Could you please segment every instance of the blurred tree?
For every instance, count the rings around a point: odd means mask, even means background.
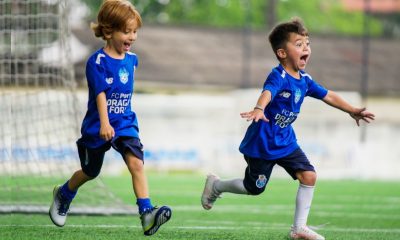
[[[232,0],[132,0],[136,7],[141,12],[142,16],[146,23],[152,23],[182,25],[196,25],[229,28],[241,28],[249,25],[246,21],[246,4],[250,1],[251,22],[250,26],[255,29],[271,29],[276,22],[288,20],[295,16],[301,17],[306,24],[310,32],[324,34],[335,34],[357,36],[361,36],[363,32],[363,15],[362,11],[354,12],[346,12],[339,0],[333,0]],[[392,16],[384,15],[384,17],[375,15],[370,15],[370,30],[371,36],[394,36],[393,32],[399,31],[400,21],[400,14],[393,14]],[[97,12],[102,1],[96,0],[80,0],[88,6],[91,11],[91,13],[87,20],[95,21]]]
[[[290,1],[281,1],[278,5],[278,19],[289,19],[293,16],[297,16],[301,17],[310,31],[315,33],[326,34],[330,34],[334,33],[342,35],[346,35],[361,36],[363,33],[363,11],[353,12],[345,12],[339,1],[333,0],[309,0],[305,1],[295,0]],[[370,22],[371,27],[370,32],[373,37],[382,34],[382,24],[376,19],[372,18]]]
[[[396,37],[400,38],[400,13],[393,13],[385,14],[382,13],[378,14],[373,14],[375,17],[381,20],[383,27],[383,36],[388,37]]]

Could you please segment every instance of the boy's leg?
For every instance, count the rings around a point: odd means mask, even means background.
[[[135,138],[120,138],[112,143],[114,148],[121,153],[124,159],[132,178],[132,182],[133,190],[137,199],[136,203],[138,206],[143,229],[145,235],[152,235],[158,231],[159,227],[170,219],[173,211],[167,206],[163,206],[159,208],[152,206],[149,196],[147,178],[145,174],[144,167],[142,146],[139,139]]]
[[[236,194],[249,194],[244,186],[243,179],[232,179],[230,180],[219,180],[215,182],[214,188],[217,193],[228,192]]]
[[[298,179],[300,184],[299,185],[296,197],[296,204],[295,209],[294,222],[289,234],[290,239],[299,239],[322,240],[325,238],[307,227],[307,221],[312,202],[314,190],[314,186],[316,181],[316,174],[314,168],[310,163],[303,151],[299,148],[292,153],[288,156],[284,158],[278,160],[278,165],[282,166],[292,177],[294,179]]]
[[[316,173],[313,171],[297,171],[296,175],[300,182],[296,198],[296,206],[295,211],[294,222],[290,232],[290,238],[295,239],[324,240],[324,237],[312,230],[307,226],[307,221],[312,202],[314,192],[314,188],[316,180]]]
[[[110,147],[108,146],[103,146],[97,149],[88,149],[83,146],[78,144],[78,151],[81,163],[82,169],[75,172],[67,182],[60,186],[56,186],[53,190],[53,200],[49,210],[49,214],[50,218],[55,225],[61,227],[65,225],[66,220],[69,209],[70,204],[74,198],[77,192],[78,188],[86,182],[96,177],[99,173],[103,162],[104,154]]]
[[[55,225],[61,227],[65,225],[66,220],[70,205],[72,201],[77,193],[78,188],[86,182],[92,179],[92,178],[86,175],[82,170],[77,170],[67,182],[60,186],[56,186],[53,190],[53,200],[49,210],[49,214],[50,218]]]
[[[315,172],[311,171],[301,171],[296,173],[296,175],[299,180],[299,185],[296,197],[296,206],[295,211],[294,222],[293,226],[296,227],[306,226],[308,217],[312,202],[313,198],[315,181],[316,181],[316,176]]]
[[[257,195],[263,192],[271,174],[275,162],[261,159],[252,158],[245,156],[245,159],[248,165],[246,169],[244,179],[220,180],[218,176],[212,174],[208,174],[205,185],[201,199],[202,205],[204,209],[208,210],[212,208],[214,203],[219,196],[224,192],[228,192],[238,194],[244,194]]]
[[[125,154],[125,160],[129,171],[131,175],[133,188],[136,197],[140,199],[147,198],[149,197],[147,179],[144,170],[144,165],[142,160],[138,158],[132,153],[128,150]]]
[[[125,160],[132,177],[132,182],[135,195],[137,199],[137,204],[139,208],[140,219],[141,219],[143,230],[145,235],[152,235],[157,232],[160,226],[165,223],[170,219],[172,213],[171,209],[167,206],[163,206],[159,208],[153,207],[150,200],[148,192],[148,185],[144,170],[143,161],[135,156],[134,154],[129,151],[127,151],[125,155]]]
[[[213,174],[207,175],[205,186],[202,195],[201,200],[203,208],[209,211],[218,197],[219,198],[222,192],[228,192],[238,194],[249,194],[245,188],[243,183],[243,179],[222,180],[217,176]]]
[[[71,176],[71,177],[68,182],[68,185],[65,186],[69,188],[65,190],[71,190],[69,191],[77,192],[80,186],[91,180],[95,177],[91,177],[85,174],[82,169],[78,170]]]

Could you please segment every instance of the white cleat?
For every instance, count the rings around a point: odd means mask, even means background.
[[[309,227],[305,226],[295,228],[292,226],[289,234],[289,238],[292,239],[314,240],[325,240],[325,238],[321,235],[310,229]]]
[[[167,206],[163,206],[160,208],[155,207],[151,209],[150,209],[142,214],[140,217],[142,224],[144,235],[149,236],[155,234],[158,230],[162,224],[166,223],[170,219],[172,214],[172,210]]]
[[[61,186],[56,186],[53,190],[53,200],[49,210],[49,214],[50,218],[55,225],[61,227],[63,227],[65,224],[71,201],[64,199],[61,195],[60,191]]]
[[[201,200],[202,205],[205,210],[210,210],[213,206],[213,205],[216,200],[216,199],[220,197],[221,193],[218,193],[215,189],[215,182],[219,180],[220,178],[217,176],[213,174],[208,174],[207,177],[202,195]]]

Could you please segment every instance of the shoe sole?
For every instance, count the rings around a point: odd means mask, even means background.
[[[207,190],[208,188],[212,188],[215,181],[219,179],[218,176],[211,174],[210,173],[207,177],[204,189],[202,194],[201,201],[202,205],[205,210],[210,210],[212,208],[213,204],[209,204],[207,199],[209,199],[203,196],[208,192]],[[209,186],[210,185],[212,186]]]
[[[324,238],[319,238],[315,236],[311,236],[306,234],[297,233],[295,234],[290,234],[289,237],[290,239],[295,240],[311,240],[326,239]]]
[[[57,191],[59,188],[59,186],[55,186],[53,190],[53,199],[51,205],[51,206],[48,213],[50,218],[54,225],[59,226],[57,227],[62,227],[66,224],[61,225],[55,222],[52,217],[51,212],[51,210],[54,206],[54,201],[55,195]]]
[[[156,218],[154,225],[148,230],[144,232],[144,235],[150,236],[156,233],[160,227],[162,225],[167,222],[171,218],[172,212],[170,208],[164,206],[159,209],[155,216],[155,220]]]

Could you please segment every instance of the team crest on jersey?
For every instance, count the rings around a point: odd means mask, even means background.
[[[289,98],[291,94],[290,92],[284,91],[280,93],[279,96],[286,98]]]
[[[119,76],[121,83],[126,84],[128,81],[129,73],[125,68],[121,68],[119,71]]]
[[[261,188],[265,187],[266,183],[267,183],[267,179],[265,175],[259,175],[258,180],[257,178],[256,184],[257,188]]]
[[[113,83],[113,79],[111,76],[110,78],[106,78],[106,83],[111,84]]]
[[[300,101],[301,95],[301,90],[297,88],[295,91],[295,100],[294,98],[295,103],[298,103],[299,99]]]

